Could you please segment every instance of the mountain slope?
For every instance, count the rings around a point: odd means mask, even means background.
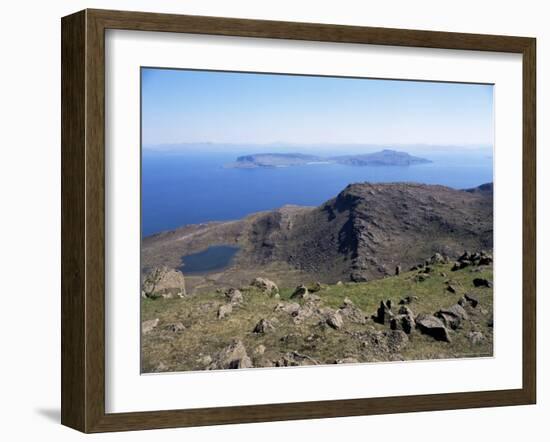
[[[177,268],[181,263],[181,256],[218,244],[232,244],[240,246],[240,250],[230,268],[220,271],[215,277],[203,276],[196,284],[204,288],[242,283],[259,274],[269,276],[282,286],[291,286],[297,282],[319,281],[331,283],[341,280],[362,281],[379,278],[393,273],[397,265],[407,268],[438,252],[453,257],[458,255],[465,249],[493,249],[492,188],[481,186],[479,191],[461,191],[442,186],[404,183],[376,184],[360,183],[347,186],[338,196],[316,208],[288,206],[273,211],[257,213],[237,221],[196,225],[144,238],[142,248],[142,261],[145,269],[161,265]]]

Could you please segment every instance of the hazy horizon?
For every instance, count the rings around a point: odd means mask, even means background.
[[[403,147],[474,148],[493,147],[493,85],[399,80],[389,80],[251,73],[142,68],[142,139],[144,147],[150,149],[171,145],[207,144],[286,148],[296,146],[316,149],[335,146],[398,148]]]

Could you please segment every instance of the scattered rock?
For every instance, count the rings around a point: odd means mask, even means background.
[[[335,284],[338,286],[342,286],[343,284],[343,282],[341,281],[339,281]]]
[[[366,323],[366,319],[365,315],[361,309],[353,304],[353,303],[350,299],[346,297],[343,302],[339,310],[339,313],[348,320],[355,323],[364,324]]]
[[[468,335],[468,337],[470,341],[473,345],[478,345],[482,343],[485,339],[484,335],[480,332],[470,332]]]
[[[142,322],[142,332],[143,334],[147,334],[154,330],[158,325],[160,319],[156,318],[155,319],[149,320]]]
[[[452,284],[448,284],[446,288],[446,290],[450,292],[451,293],[456,294],[458,292],[457,288],[453,285]]]
[[[451,269],[451,271],[455,271],[460,270],[468,266],[470,264],[466,261],[458,261],[454,263]]]
[[[415,321],[413,316],[405,314],[400,314],[392,318],[390,322],[390,326],[391,330],[401,330],[407,334],[409,334],[414,330],[415,326]]]
[[[242,292],[239,290],[234,288],[230,288],[225,292],[225,296],[231,304],[238,304],[243,302],[244,300]]]
[[[233,369],[252,368],[253,365],[251,360],[246,351],[244,344],[240,340],[236,340],[218,353],[211,364],[206,368],[210,370],[221,369]]]
[[[291,313],[293,317],[293,322],[296,324],[300,323],[304,320],[310,317],[314,314],[315,310],[314,309],[310,304],[305,304],[307,305],[299,306],[299,309],[292,313]]]
[[[384,325],[385,324],[389,324],[394,315],[391,310],[391,302],[392,301],[388,300],[384,303],[382,300],[376,314],[373,319],[380,324]]]
[[[229,315],[232,311],[232,304],[224,304],[220,306],[217,313],[217,317],[218,319],[222,319]]]
[[[266,278],[256,277],[250,284],[250,285],[259,289],[264,293],[271,296],[274,296],[279,293],[278,286],[272,281]]]
[[[265,353],[266,347],[262,344],[261,344],[255,348],[253,352],[255,356],[256,355],[263,355]]]
[[[185,281],[183,274],[179,271],[165,267],[160,268],[156,268],[149,273],[144,279],[142,285],[142,296],[149,298],[167,298],[182,297],[186,296]]]
[[[269,332],[270,331],[274,330],[274,326],[271,321],[269,321],[266,319],[261,319],[255,326],[253,330],[253,333],[260,334],[264,334]]]
[[[448,258],[446,257],[445,257],[439,253],[436,253],[430,258],[429,263],[433,265],[436,264],[444,264],[448,262]]]
[[[350,298],[346,297],[345,297],[342,304],[341,308],[345,308],[347,306],[354,305]]]
[[[421,332],[430,336],[437,340],[448,342],[452,341],[451,340],[448,331],[444,324],[441,320],[434,316],[430,315],[420,314],[416,319],[416,326]]]
[[[315,282],[314,284],[310,286],[308,290],[313,293],[318,292],[322,290],[324,290],[328,288],[328,286],[319,282]]]
[[[399,301],[399,305],[405,305],[413,303],[413,302],[418,300],[418,297],[414,295],[409,295]]]
[[[167,330],[174,333],[178,333],[183,331],[185,330],[185,326],[180,322],[178,322],[169,324],[165,327]]]
[[[473,281],[474,286],[477,287],[483,287],[492,288],[492,282],[484,278],[475,278]]]
[[[295,351],[287,353],[282,357],[278,360],[274,361],[273,365],[277,367],[299,366],[302,365],[319,365],[319,362],[307,355],[299,353]]]
[[[400,351],[409,341],[407,334],[400,330],[391,330],[389,331],[378,331],[367,333],[363,342],[363,347],[372,350],[375,354],[386,353],[394,353]]]
[[[304,285],[303,284],[296,287],[296,288],[290,297],[292,299],[302,299],[308,295],[309,293],[308,288]]]
[[[483,265],[488,265],[492,264],[493,260],[491,256],[482,256],[479,261],[478,264],[478,265],[482,266]]]
[[[341,315],[339,312],[335,312],[329,314],[326,320],[326,322],[331,328],[335,329],[339,329],[343,327],[344,323]]]
[[[416,274],[414,278],[415,282],[423,282],[427,280],[431,276],[428,274],[421,273],[423,274]]]
[[[439,310],[435,315],[437,317],[441,319],[445,325],[445,326],[454,330],[458,329],[462,325],[462,321],[466,320],[468,319],[468,315],[462,306],[456,304],[448,308]]]
[[[274,309],[275,312],[280,311],[293,315],[299,311],[300,309],[300,304],[296,303],[291,303],[279,302]]]
[[[464,298],[474,309],[479,304],[479,300],[478,299],[475,295],[466,293],[464,296]]]

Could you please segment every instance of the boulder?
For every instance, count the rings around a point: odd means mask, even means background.
[[[464,295],[464,299],[474,308],[479,304],[479,300],[478,299],[475,295],[467,293]]]
[[[455,294],[459,291],[457,289],[454,285],[450,284],[447,284],[446,290],[451,293]]]
[[[469,261],[463,260],[461,259],[453,264],[453,266],[451,269],[451,271],[456,271],[465,268],[470,265],[470,263]]]
[[[448,342],[452,341],[451,340],[448,331],[444,324],[441,320],[434,316],[422,314],[418,315],[415,322],[418,329],[423,333],[432,337],[437,340]]]
[[[376,314],[373,319],[377,322],[383,325],[385,324],[389,324],[394,315],[391,310],[391,302],[392,301],[388,300],[384,303],[382,300]]]
[[[391,319],[390,326],[391,330],[399,330],[404,332],[409,335],[414,329],[415,327],[415,321],[412,315],[405,314],[399,314]]]
[[[162,268],[156,268],[146,275],[142,284],[142,296],[149,298],[165,298],[184,297],[186,294],[185,283],[185,279],[183,275],[180,271],[164,267]]]
[[[309,303],[302,306],[299,306],[299,308],[293,312],[291,314],[293,318],[293,322],[296,324],[300,323],[306,319],[310,317],[315,313],[315,308]]]
[[[155,319],[144,321],[142,323],[142,332],[143,334],[147,334],[154,330],[158,325],[160,319],[156,318]]]
[[[473,281],[473,285],[476,287],[481,287],[492,288],[492,282],[484,278],[475,278]]]
[[[308,288],[304,285],[303,284],[296,287],[296,288],[290,297],[292,299],[302,299],[308,295],[309,293]]]
[[[244,300],[242,293],[240,290],[234,288],[230,288],[225,292],[225,296],[227,299],[231,304],[235,304],[242,303]]]
[[[344,324],[343,319],[340,313],[338,312],[334,312],[329,314],[326,320],[326,322],[330,327],[334,329],[338,329],[342,328]]]
[[[271,322],[266,319],[261,319],[255,326],[253,330],[253,333],[258,334],[264,334],[274,330],[274,326]]]
[[[272,281],[266,278],[256,277],[250,284],[251,286],[260,289],[264,293],[271,296],[274,296],[279,293],[278,286]]]
[[[437,317],[441,319],[445,325],[445,326],[454,330],[458,329],[462,324],[463,321],[469,319],[468,314],[461,305],[456,304],[448,308],[439,310],[435,315]]]
[[[419,282],[420,283],[425,281],[430,278],[430,275],[428,274],[423,273],[419,274],[416,274],[414,278],[415,282]]]
[[[314,293],[319,291],[324,290],[328,288],[328,286],[319,282],[315,282],[315,283],[311,285],[308,289],[310,292]]]
[[[292,303],[279,302],[274,309],[275,312],[282,311],[284,312],[292,315],[300,310],[300,304],[294,302]]]
[[[415,301],[418,300],[418,297],[414,295],[407,295],[407,296],[399,301],[399,305],[405,305],[410,304]]]
[[[222,319],[229,315],[231,312],[232,314],[232,304],[231,304],[227,303],[229,304],[224,304],[220,306],[217,312],[217,317],[218,319]]]
[[[436,252],[431,258],[430,257],[429,263],[433,265],[436,264],[443,264],[447,262],[448,261],[446,257],[445,257],[439,253]]]
[[[366,317],[363,311],[359,307],[355,306],[349,298],[345,298],[339,310],[339,313],[348,320],[355,323],[364,324],[366,323]]]
[[[244,345],[240,340],[234,341],[228,346],[223,349],[213,358],[213,362],[207,367],[208,370],[223,369],[233,369],[252,368],[253,365]]]

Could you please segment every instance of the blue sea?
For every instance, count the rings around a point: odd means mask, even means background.
[[[223,165],[234,161],[239,154],[214,152],[210,153],[144,150],[142,156],[142,235],[146,236],[185,225],[205,222],[239,219],[251,213],[280,207],[287,204],[316,206],[334,197],[350,183],[363,182],[414,182],[445,185],[457,189],[471,188],[493,181],[493,163],[490,151],[418,153],[410,153],[432,160],[432,163],[403,167],[358,167],[335,164],[316,164],[279,168],[236,169],[224,168]]]

